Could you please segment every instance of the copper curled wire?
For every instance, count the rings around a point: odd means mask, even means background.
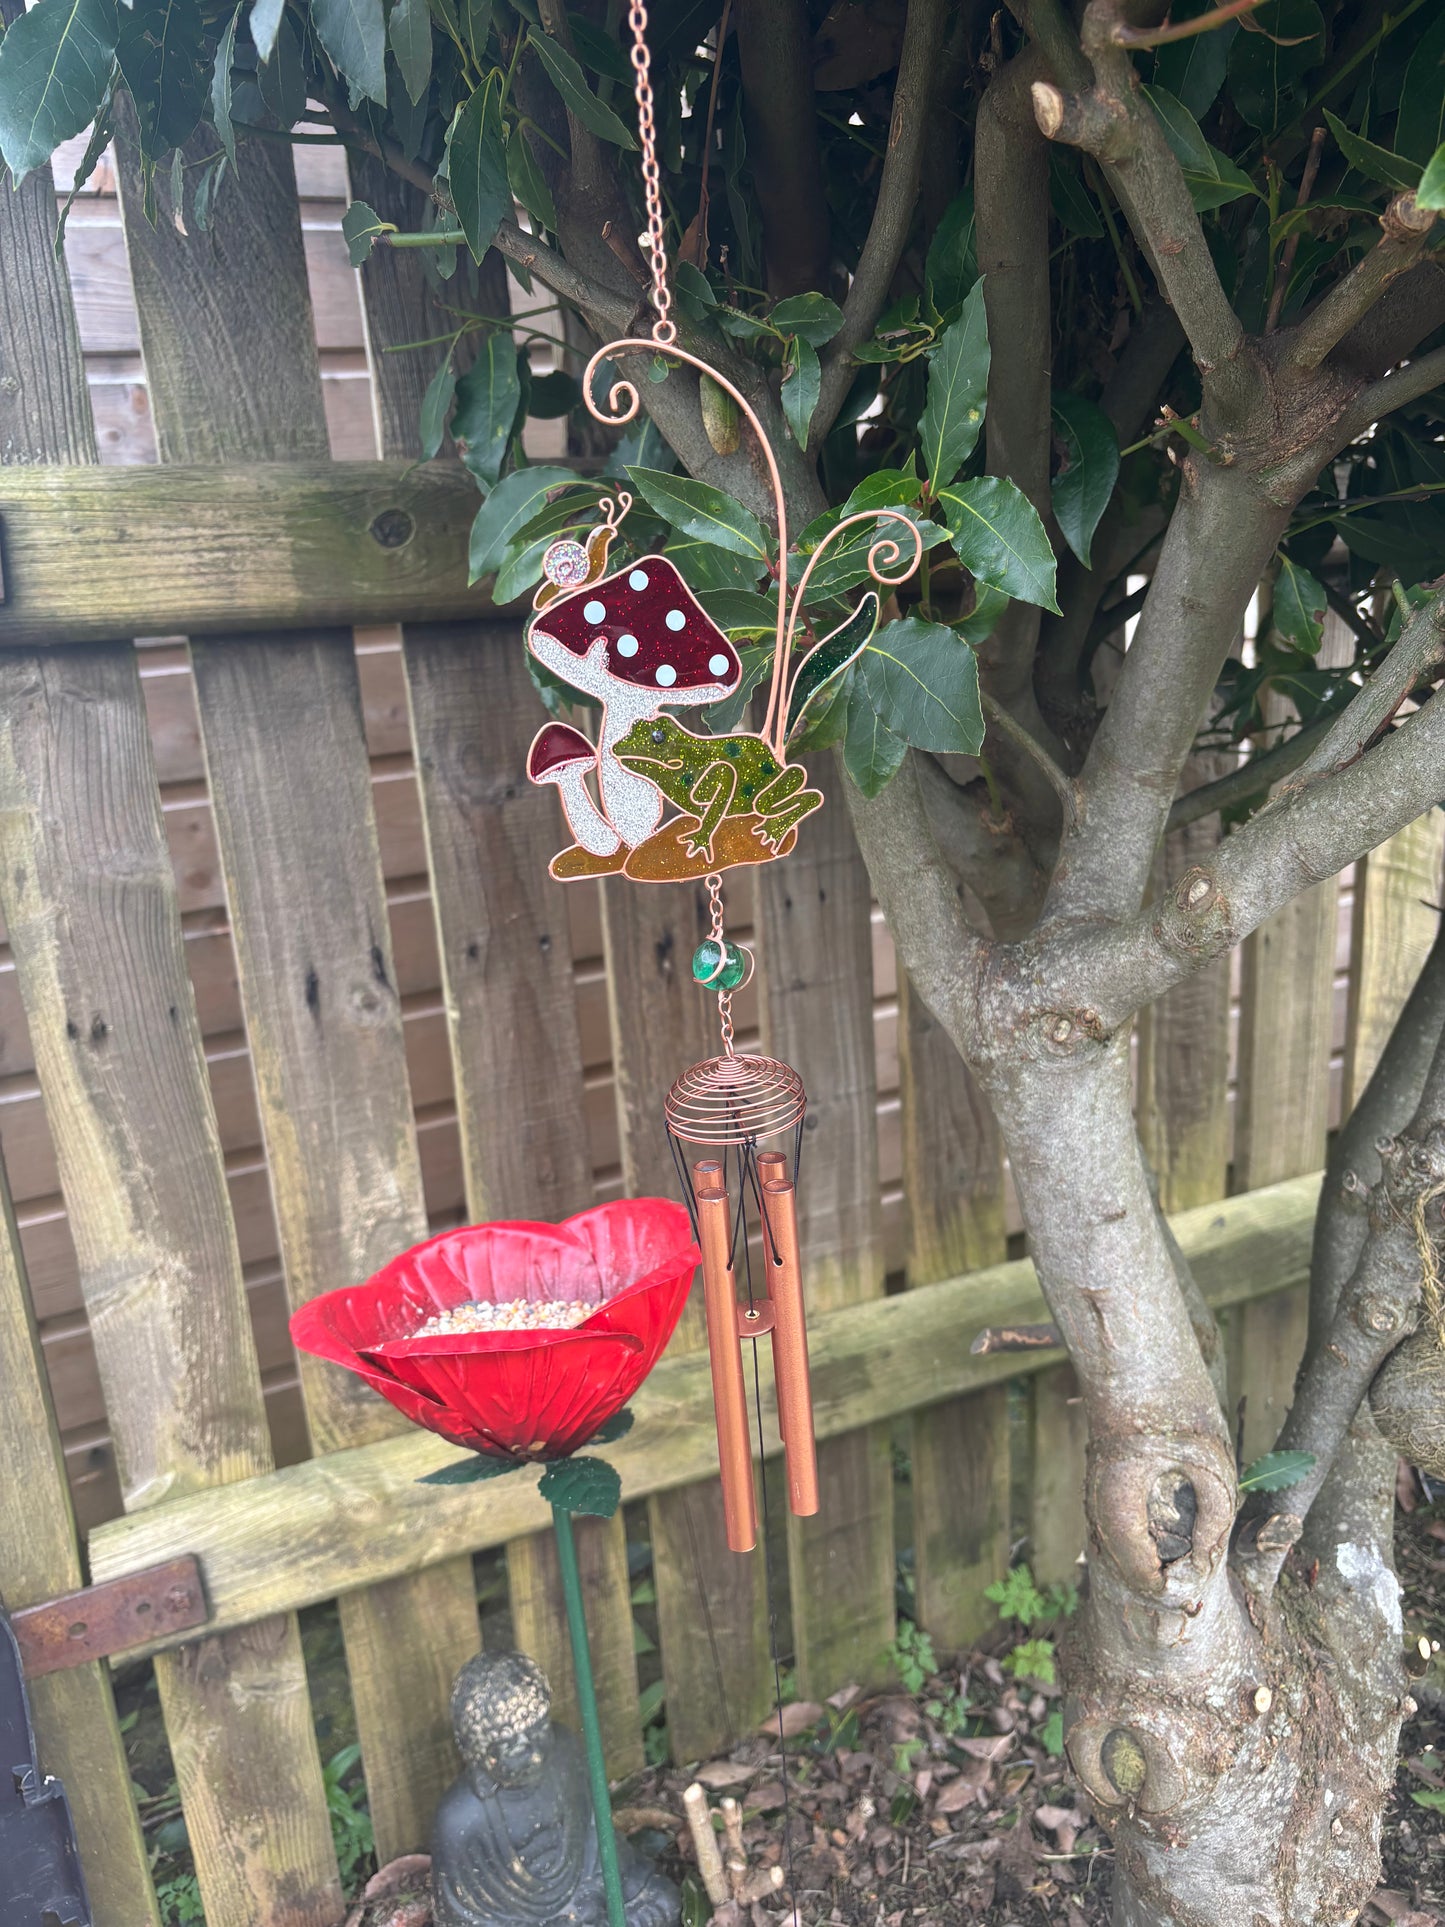
[[[685,1070],[668,1091],[664,1106],[669,1131],[682,1142],[700,1145],[735,1145],[792,1131],[806,1113],[806,1094],[799,1074],[781,1061],[754,1054],[744,1053],[708,1059]]]

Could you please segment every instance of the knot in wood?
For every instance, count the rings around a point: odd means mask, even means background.
[[[1209,957],[1230,946],[1232,939],[1229,923],[1229,906],[1214,877],[1205,869],[1195,866],[1185,872],[1167,895],[1160,900],[1153,927],[1156,939],[1172,954],[1195,958]]]
[[[415,534],[416,526],[414,519],[408,511],[398,507],[393,507],[380,512],[370,524],[369,533],[379,546],[385,549],[397,549],[406,545]]]
[[[1388,1335],[1398,1328],[1400,1321],[1400,1314],[1397,1308],[1379,1293],[1367,1293],[1362,1296],[1356,1305],[1354,1313],[1356,1322],[1367,1333],[1380,1336]]]

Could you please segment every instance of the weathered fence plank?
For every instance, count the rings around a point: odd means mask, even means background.
[[[907,1281],[913,1287],[1000,1262],[1006,1251],[1002,1146],[996,1124],[967,1067],[899,969],[899,1027]],[[982,1592],[1007,1570],[1010,1547],[1010,1470],[1008,1388],[1002,1384],[915,1415],[911,1429],[913,1532],[917,1615],[939,1653],[964,1651],[993,1624],[995,1611]]]
[[[9,724],[0,782],[0,892],[56,1151],[126,1502],[140,1507],[267,1470],[272,1460],[212,1101],[209,1093],[133,648],[125,644],[0,657],[0,704]],[[236,1631],[158,1661],[157,1675],[197,1869],[214,1927],[333,1927],[341,1899],[294,1615],[252,1631]],[[21,397],[84,395],[62,272],[51,252],[55,208],[12,193],[0,197],[7,266],[3,362]],[[79,407],[30,408],[24,447],[31,460],[82,462],[94,457]],[[207,1789],[223,1783],[273,1820],[265,1833],[223,1843],[212,1826]],[[228,1698],[238,1710],[222,1721],[210,1709]]]
[[[872,992],[871,889],[844,802],[836,797],[813,818],[789,861],[757,872],[763,1047],[798,1070],[810,1099],[798,1187],[804,1286],[810,1313],[882,1297],[884,1270],[879,1202]],[[803,1695],[819,1699],[846,1683],[878,1678],[895,1629],[891,1428],[880,1424],[834,1440],[819,1452],[820,1512],[787,1522],[795,1661]],[[814,772],[821,781],[839,775],[829,763]]]
[[[105,1523],[91,1535],[92,1570],[97,1581],[133,1572],[188,1551],[202,1559],[216,1626],[242,1624],[283,1604],[305,1604],[448,1557],[464,1546],[501,1544],[544,1523],[547,1512],[529,1476],[493,1482],[483,1516],[471,1490],[419,1485],[416,1479],[457,1454],[429,1434],[414,1433],[289,1467],[237,1487]],[[983,1272],[817,1315],[809,1332],[818,1436],[824,1440],[1056,1364],[1061,1356],[972,1355],[959,1337],[982,1325],[1037,1322],[1046,1315],[1030,1261],[1020,1259]],[[1306,1280],[1318,1175],[1183,1213],[1173,1224],[1207,1299],[1218,1310]],[[695,1483],[716,1463],[706,1354],[668,1353],[637,1396],[638,1423],[630,1436],[608,1449],[629,1500]],[[769,1456],[780,1452],[771,1384],[764,1383],[764,1436]]]
[[[199,712],[290,1304],[364,1277],[427,1230],[352,639],[348,631],[320,631],[284,640],[245,635],[192,648]],[[162,462],[324,455],[326,436],[290,155],[264,149],[248,161],[248,194],[226,197],[203,254],[164,221],[151,228],[126,188],[122,207]],[[348,1594],[341,1614],[376,1843],[383,1859],[425,1844],[437,1798],[456,1770],[447,1703],[452,1676],[478,1643],[470,1562],[463,1558],[375,1594]],[[363,1443],[401,1429],[406,1422],[352,1377],[309,1357],[301,1365],[308,1428],[318,1449]],[[263,382],[242,376],[265,366]]]
[[[469,1217],[563,1219],[593,1202],[582,1107],[582,1063],[563,888],[546,874],[560,834],[556,800],[527,782],[524,759],[541,711],[525,667],[520,625],[405,624],[402,649],[431,872]],[[435,355],[397,352],[402,343],[435,335],[448,325],[416,254],[382,249],[364,267],[362,283],[382,450],[393,457],[416,451],[420,408]],[[619,1777],[643,1764],[624,1519],[578,1521],[575,1537],[589,1607],[592,1654],[609,1767]],[[507,1549],[513,1634],[547,1671],[559,1718],[576,1720],[575,1678],[552,1536],[544,1533]],[[398,225],[417,225],[419,195],[377,164],[356,156],[350,161],[358,195]],[[497,267],[494,313],[506,311],[505,274]]]
[[[0,1441],[5,1476],[0,1505],[0,1598],[11,1612],[76,1589],[85,1583],[65,1473],[4,1168],[0,1162]],[[94,1662],[31,1679],[28,1687],[42,1773],[60,1778],[67,1786],[96,1927],[159,1927],[159,1917],[106,1665]]]
[[[1356,865],[1353,910],[1352,964],[1345,1062],[1344,1099],[1346,1111],[1353,1106],[1370,1077],[1435,938],[1439,923],[1442,886],[1442,855],[1445,851],[1445,814],[1437,809],[1402,831]]]

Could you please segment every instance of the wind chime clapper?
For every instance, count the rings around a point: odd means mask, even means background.
[[[796,1201],[797,1165],[807,1105],[798,1073],[776,1059],[730,1051],[689,1068],[670,1090],[665,1104],[668,1132],[697,1226],[726,1530],[730,1550],[747,1553],[757,1544],[757,1514],[742,1346],[771,1336],[779,1429],[784,1448],[790,1509],[800,1517],[817,1513],[819,1501]],[[791,1150],[758,1147],[769,1138],[791,1140]],[[751,1236],[759,1238],[758,1269],[754,1271]],[[738,1267],[742,1266],[746,1291],[739,1295]]]

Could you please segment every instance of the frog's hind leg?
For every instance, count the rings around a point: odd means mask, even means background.
[[[760,819],[752,833],[776,853],[788,834],[809,814],[820,806],[825,798],[819,790],[806,788],[807,772],[800,764],[785,768],[758,793],[754,805]]]
[[[708,765],[692,785],[688,800],[699,816],[697,827],[687,838],[686,849],[689,857],[700,857],[711,863],[714,835],[732,803],[737,789],[737,771],[731,764],[720,761]]]

